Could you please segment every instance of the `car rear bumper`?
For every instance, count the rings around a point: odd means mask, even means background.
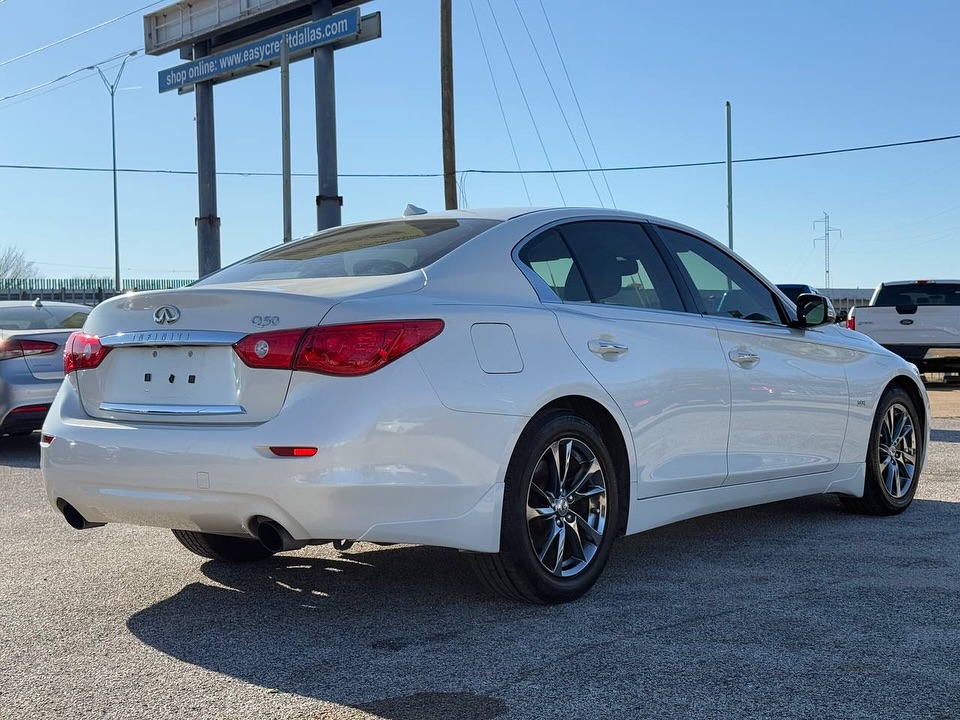
[[[49,408],[61,384],[60,380],[40,380],[32,377],[21,382],[0,378],[0,433],[6,433],[40,429]],[[17,379],[22,379],[19,375]]]
[[[513,416],[451,411],[440,405],[415,362],[409,364],[402,384],[393,379],[393,398],[372,403],[327,391],[324,405],[335,410],[316,413],[310,425],[292,420],[296,413],[283,412],[271,421],[253,426],[178,426],[170,424],[129,424],[92,419],[83,413],[73,383],[65,382],[43,427],[41,465],[50,503],[65,500],[91,523],[124,523],[226,534],[248,534],[265,518],[281,523],[296,540],[355,540],[425,544],[488,552],[498,551],[504,467],[524,420]],[[268,448],[277,445],[318,447],[314,457],[276,457]],[[404,407],[403,422],[398,421],[397,407]]]

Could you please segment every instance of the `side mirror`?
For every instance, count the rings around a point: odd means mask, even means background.
[[[821,295],[803,293],[799,296],[796,303],[797,311],[797,326],[802,327],[814,327],[834,323],[836,319],[836,312],[830,300]]]

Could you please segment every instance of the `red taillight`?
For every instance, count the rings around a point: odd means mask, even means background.
[[[313,328],[253,334],[246,337],[233,346],[237,354],[248,366],[262,368],[291,369],[340,376],[356,376],[373,372],[437,336],[444,327],[442,319],[377,322],[313,327]]]
[[[438,335],[444,327],[443,320],[408,320],[316,327],[307,332],[297,353],[295,369],[332,375],[355,376],[370,373],[395,360]]]
[[[846,328],[852,330],[856,330],[856,325],[855,316],[849,315],[846,321]]]
[[[58,346],[55,342],[11,338],[11,339],[0,340],[0,360],[50,353],[57,350]]]
[[[68,374],[76,370],[97,368],[110,351],[110,347],[104,347],[100,342],[99,337],[76,331],[70,335],[65,346],[64,355],[64,373]]]

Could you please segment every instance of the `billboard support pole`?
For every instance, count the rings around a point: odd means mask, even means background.
[[[328,45],[313,49],[315,84],[316,121],[318,168],[317,225],[319,231],[341,225],[341,214],[342,198],[339,194],[338,183],[336,116],[334,48]],[[312,19],[317,20],[330,16],[333,10],[332,0],[318,0],[312,3]]]
[[[198,261],[199,277],[203,277],[221,268],[220,247],[220,219],[217,214],[217,183],[216,172],[214,106],[213,101],[213,82],[207,81],[196,83],[195,90],[197,137],[198,168],[199,212],[196,220],[198,243]],[[194,45],[194,59],[209,55],[209,41]]]
[[[281,116],[282,166],[283,242],[290,242],[292,238],[291,166],[290,121],[289,72],[289,49],[285,35],[281,42],[281,64],[280,68],[281,90]]]

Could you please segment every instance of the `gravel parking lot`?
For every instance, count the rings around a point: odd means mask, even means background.
[[[898,518],[867,518],[846,514],[831,496],[805,499],[697,519],[619,541],[605,574],[594,590],[578,603],[560,607],[529,607],[503,601],[484,593],[457,552],[420,547],[359,545],[342,554],[328,546],[312,547],[248,567],[226,567],[192,556],[167,531],[113,525],[84,532],[73,531],[46,502],[39,471],[36,439],[0,438],[0,559],[0,718],[89,718],[337,719],[636,718],[960,718],[960,386],[930,385],[936,415],[926,470],[913,508]]]

